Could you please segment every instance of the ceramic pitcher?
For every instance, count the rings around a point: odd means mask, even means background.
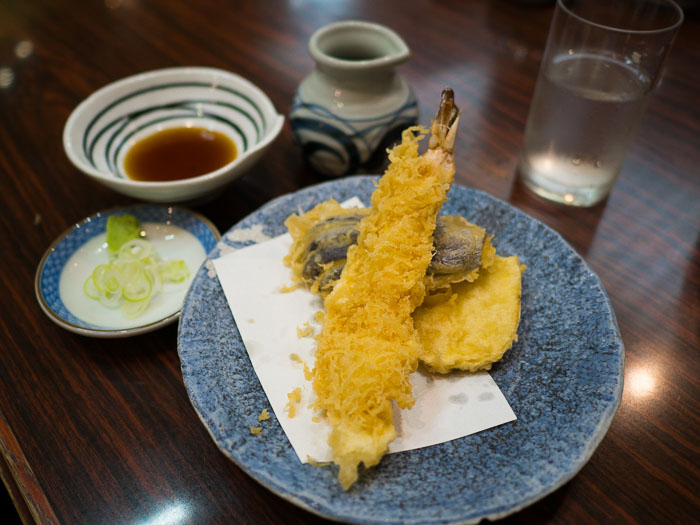
[[[401,37],[392,30],[376,23],[351,20],[329,24],[316,31],[310,38],[308,46],[316,67],[300,84],[290,111],[290,121],[294,135],[300,143],[307,160],[316,171],[328,176],[339,176],[353,173],[370,159],[387,135],[417,122],[418,110],[415,97],[410,87],[394,68],[410,58],[410,50]]]

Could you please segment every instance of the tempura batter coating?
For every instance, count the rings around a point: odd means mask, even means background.
[[[435,372],[446,373],[456,369],[468,371],[489,370],[493,362],[500,360],[516,339],[520,315],[521,274],[524,269],[517,256],[505,257],[496,256],[492,265],[483,271],[475,282],[463,282],[452,286],[452,293],[447,301],[435,305],[425,304],[414,312],[415,327],[420,335],[422,346],[421,360]]]
[[[357,479],[359,463],[369,467],[377,464],[396,435],[393,418],[392,399],[403,409],[414,404],[409,376],[417,367],[420,343],[411,315],[425,296],[424,276],[433,254],[433,234],[439,209],[445,200],[454,174],[452,155],[437,144],[422,156],[418,156],[418,138],[410,128],[403,133],[402,142],[389,153],[390,165],[372,196],[372,212],[360,222],[358,243],[349,249],[342,276],[324,302],[326,314],[316,351],[313,385],[317,398],[316,407],[325,411],[332,429],[329,440],[334,462],[340,467],[339,480],[345,490]]]

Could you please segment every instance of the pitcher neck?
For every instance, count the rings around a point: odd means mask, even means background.
[[[378,81],[390,81],[395,67],[410,58],[410,50],[401,37],[389,28],[375,23],[351,20],[338,22],[324,26],[313,34],[309,42],[309,50],[320,71],[327,75],[350,81],[355,78],[365,81],[374,77]]]

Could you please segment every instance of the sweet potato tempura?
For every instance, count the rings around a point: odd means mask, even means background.
[[[429,148],[425,154],[418,156],[419,141],[424,135],[416,137],[413,132],[427,132],[421,127],[404,131],[401,143],[389,153],[390,165],[372,196],[371,213],[360,222],[358,242],[348,250],[346,264],[340,279],[324,301],[325,318],[316,351],[316,362],[313,374],[313,386],[317,399],[315,407],[325,412],[332,428],[329,440],[334,461],[339,467],[339,481],[345,490],[357,479],[359,463],[369,467],[377,464],[396,435],[393,418],[392,399],[403,409],[414,404],[409,376],[417,367],[420,343],[411,315],[422,302],[425,294],[424,277],[433,253],[433,236],[438,212],[445,199],[454,175],[452,150],[458,123],[458,113],[451,90],[445,90],[437,117],[432,123]]]

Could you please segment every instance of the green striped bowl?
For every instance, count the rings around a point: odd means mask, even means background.
[[[64,127],[63,142],[67,156],[74,165],[93,179],[120,193],[143,200],[158,202],[191,201],[209,196],[252,167],[278,135],[284,121],[264,92],[247,80],[235,74],[218,69],[197,67],[182,67],[157,70],[129,77],[103,87],[86,99],[72,112]],[[232,162],[212,172],[188,179],[163,182],[148,182],[132,180],[124,174],[123,163],[125,154],[136,141],[168,127],[194,126],[224,133],[236,144],[238,155]]]

